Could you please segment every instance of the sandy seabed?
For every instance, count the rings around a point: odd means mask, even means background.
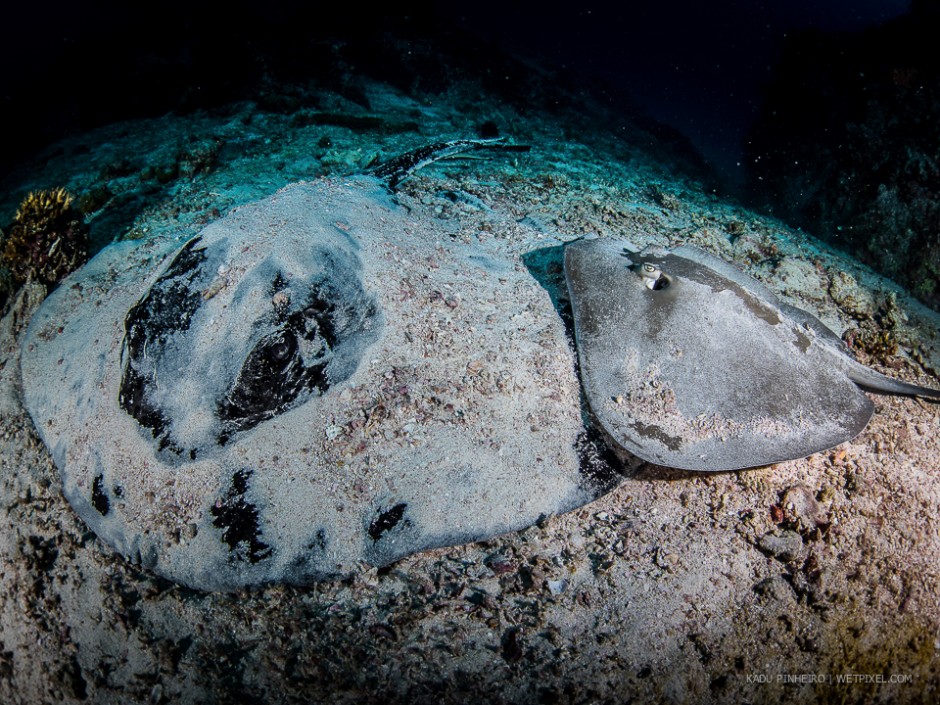
[[[907,398],[875,396],[875,417],[861,436],[830,451],[760,469],[704,475],[643,466],[591,505],[488,541],[411,556],[380,570],[365,565],[350,579],[300,588],[277,586],[239,594],[202,594],[139,571],[101,543],[64,501],[57,472],[21,404],[17,344],[42,292],[31,286],[12,302],[0,330],[0,701],[7,703],[309,703],[313,702],[508,703],[934,702],[940,695],[940,524],[940,405]],[[7,218],[26,189],[63,185],[80,194],[107,187],[110,197],[87,215],[97,241],[167,232],[195,233],[206,221],[293,181],[358,168],[376,154],[387,156],[435,139],[465,136],[494,115],[505,133],[534,148],[527,156],[437,165],[402,186],[402,199],[414,199],[447,219],[463,202],[446,194],[470,194],[488,207],[538,225],[544,237],[530,247],[557,245],[586,233],[666,245],[690,242],[734,262],[838,331],[869,330],[890,297],[897,301],[895,356],[862,360],[893,376],[936,387],[938,316],[913,302],[902,289],[805,234],[717,197],[642,146],[650,140],[638,130],[614,136],[593,130],[584,116],[522,117],[509,107],[441,97],[432,107],[378,85],[370,87],[371,112],[399,130],[355,129],[326,121],[300,121],[241,103],[226,114],[171,117],[116,126],[74,138],[4,185],[3,213]],[[338,113],[363,111],[335,96],[323,101]],[[175,165],[175,179],[153,179],[167,165]],[[473,208],[481,228],[487,210]]]

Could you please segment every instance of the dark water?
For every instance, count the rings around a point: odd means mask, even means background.
[[[809,229],[904,284],[933,307],[940,305],[940,218],[932,184],[940,183],[940,136],[934,126],[940,105],[940,72],[934,49],[940,3],[924,0],[830,0],[578,4],[482,2],[389,4],[374,12],[353,4],[236,1],[224,5],[174,0],[137,6],[118,2],[23,4],[13,8],[0,49],[2,111],[7,124],[0,147],[0,174],[62,136],[119,120],[211,108],[245,98],[282,112],[309,103],[318,85],[355,98],[357,76],[385,81],[405,91],[442,92],[455,77],[477,74],[494,94],[522,101],[531,87],[525,68],[544,66],[564,77],[565,88],[601,99],[625,122],[656,123],[663,140],[683,146],[709,186]]]
[[[392,4],[377,12],[290,1],[226,3],[223,11],[216,3],[171,1],[144,7],[115,2],[19,4],[2,43],[4,115],[15,120],[23,138],[10,145],[14,152],[56,132],[128,116],[210,104],[251,88],[262,72],[274,70],[299,81],[317,69],[309,45],[328,38],[366,45],[385,33],[408,39],[443,40],[442,53],[455,33],[464,34],[483,45],[530,56],[566,68],[574,75],[626,94],[648,114],[685,134],[711,165],[735,183],[743,180],[742,148],[745,134],[761,110],[761,88],[770,80],[788,36],[807,30],[830,32],[860,31],[908,13],[910,0],[756,2],[749,0],[719,2],[554,4],[529,2],[410,3],[405,10]],[[368,64],[348,67],[350,71],[376,69]]]

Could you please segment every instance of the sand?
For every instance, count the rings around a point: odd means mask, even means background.
[[[228,595],[187,590],[134,567],[96,538],[64,500],[60,479],[19,400],[18,343],[36,296],[15,303],[0,327],[0,701],[7,703],[299,703],[322,702],[500,703],[743,702],[932,702],[940,686],[940,535],[934,517],[940,510],[940,406],[906,398],[874,396],[875,418],[859,437],[830,451],[756,470],[703,475],[643,465],[613,491],[585,507],[487,541],[415,554],[380,570],[362,565],[348,578],[303,588],[276,586]],[[646,152],[641,138],[592,132],[584,116],[522,117],[505,105],[499,113],[503,128],[534,151],[511,160],[457,162],[431,167],[401,189],[444,217],[471,201],[526,222],[533,241],[514,245],[537,250],[588,233],[668,246],[687,241],[737,264],[795,305],[811,310],[837,332],[872,329],[877,310],[893,299],[898,353],[864,362],[908,381],[938,385],[937,315],[916,304],[900,288],[803,233],[717,197]],[[492,117],[492,105],[444,100],[431,110],[383,86],[371,86],[372,110],[388,118],[417,119],[421,133],[380,134],[327,125],[292,126],[288,118],[239,105],[226,117],[198,115],[133,123],[77,137],[6,189],[5,218],[28,187],[64,185],[80,193],[106,182],[116,196],[89,215],[95,238],[107,239],[193,232],[233,206],[265,196],[290,182],[360,166],[373,154],[391,155],[434,138],[464,136],[474,123]],[[142,162],[133,174],[109,178],[103,165],[124,155],[157,163],[172,157],[160,146],[189,138],[223,144],[213,167],[152,189]],[[543,287],[564,307],[560,275],[547,263]],[[108,146],[78,157],[80,143]],[[469,341],[470,331],[454,330],[457,345]]]

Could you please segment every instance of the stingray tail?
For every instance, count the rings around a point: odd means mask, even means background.
[[[848,377],[858,385],[870,391],[921,397],[940,400],[940,390],[909,383],[890,378],[863,366],[859,366],[849,371]]]
[[[437,161],[477,150],[488,149],[517,152],[529,151],[530,147],[525,145],[504,144],[504,138],[490,138],[488,139],[462,139],[425,145],[384,162],[373,165],[366,169],[366,173],[385,180],[390,188],[394,188],[402,181],[420,168]]]

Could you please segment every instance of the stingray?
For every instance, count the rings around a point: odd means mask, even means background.
[[[60,473],[65,498],[99,538],[126,558],[173,581],[202,590],[228,590],[274,582],[300,584],[352,574],[360,564],[383,566],[420,550],[465,543],[520,529],[593,500],[605,489],[582,469],[574,446],[583,428],[578,407],[579,390],[563,327],[545,291],[526,272],[508,238],[463,239],[459,217],[442,218],[418,202],[403,207],[389,187],[416,168],[443,155],[494,145],[485,141],[460,141],[426,147],[357,175],[291,184],[270,197],[237,208],[187,240],[165,237],[113,243],[51,293],[29,323],[21,360],[25,404]],[[486,212],[493,227],[520,229],[514,219]]]
[[[648,462],[678,469],[713,471],[749,468],[807,456],[852,439],[866,427],[875,407],[863,390],[940,399],[939,391],[888,378],[857,362],[839,337],[811,314],[785,303],[764,285],[724,261],[686,244],[669,251],[654,246],[632,253],[621,243],[604,239],[580,240],[566,247],[564,268],[572,303],[582,383],[589,406],[599,424],[619,447]]]

